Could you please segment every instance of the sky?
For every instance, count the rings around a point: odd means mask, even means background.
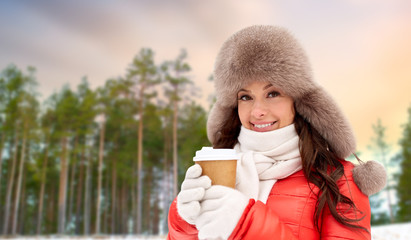
[[[273,25],[285,27],[300,41],[310,60],[315,80],[333,96],[352,125],[357,139],[357,149],[368,158],[369,146],[374,135],[372,128],[380,118],[386,129],[386,141],[394,152],[398,151],[398,140],[402,137],[403,126],[408,120],[407,109],[411,107],[411,10],[411,0],[341,0],[329,1],[307,0],[209,0],[205,1],[193,0],[125,0],[121,1],[109,0],[56,1],[48,0],[1,0],[0,5],[0,71],[12,63],[23,69],[33,65],[37,70],[36,74],[42,101],[68,83],[74,90],[85,75],[93,89],[103,86],[107,79],[125,75],[128,66],[141,48],[151,48],[155,53],[156,63],[175,59],[183,48],[187,50],[188,56],[187,60],[193,70],[188,74],[203,94],[196,100],[208,106],[207,99],[213,92],[213,84],[207,80],[212,73],[215,59],[220,47],[227,38],[240,29],[253,25]]]

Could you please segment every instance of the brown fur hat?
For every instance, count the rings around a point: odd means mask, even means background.
[[[226,123],[233,111],[237,106],[237,94],[239,90],[254,80],[267,81],[278,87],[286,94],[292,97],[295,103],[296,111],[303,117],[323,136],[339,158],[345,158],[355,152],[356,142],[351,126],[333,99],[313,79],[309,62],[305,52],[295,38],[285,29],[272,26],[251,26],[240,31],[231,36],[223,45],[216,59],[214,74],[216,94],[216,102],[210,112],[207,123],[207,132],[210,142],[214,144],[214,137],[221,127]],[[386,174],[383,166],[374,161],[370,161],[365,164],[356,165],[352,173],[356,183],[364,194],[370,195],[379,191],[385,186]]]
[[[252,81],[257,80],[267,81],[278,87],[286,94],[292,97],[295,102],[296,111],[308,121],[326,140],[340,158],[346,158],[354,152],[356,147],[356,141],[349,123],[335,102],[313,79],[310,64],[304,50],[293,36],[283,28],[271,26],[251,26],[240,31],[231,36],[223,45],[217,57],[214,72],[216,95],[217,100],[210,113],[207,124],[208,139],[213,143],[215,135],[228,116],[237,105],[237,94],[240,89]]]

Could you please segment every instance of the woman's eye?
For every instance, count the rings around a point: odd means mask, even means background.
[[[243,96],[239,96],[238,100],[245,101],[249,100],[252,98],[250,96],[246,95],[241,95]]]
[[[280,93],[276,91],[272,91],[274,92],[270,92],[268,95],[269,99],[270,98],[276,97],[280,95]]]

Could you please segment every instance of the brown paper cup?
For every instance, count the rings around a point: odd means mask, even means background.
[[[211,180],[213,185],[221,185],[233,188],[235,188],[236,178],[236,170],[238,157],[234,149],[214,149],[210,147],[203,147],[201,150],[196,152],[196,156],[192,159],[202,167],[202,175],[207,175]]]
[[[235,188],[236,178],[236,172],[237,160],[213,160],[211,161],[196,161],[202,168],[202,175],[207,175],[211,180],[213,185],[221,185],[233,188]]]

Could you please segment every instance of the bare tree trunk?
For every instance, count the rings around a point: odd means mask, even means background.
[[[11,171],[9,176],[9,180],[7,186],[6,198],[5,209],[3,227],[3,235],[9,234],[8,233],[10,212],[10,208],[12,192],[14,181],[15,169],[17,160],[18,144],[18,137],[17,128],[15,131],[14,149],[12,163]]]
[[[138,225],[136,221],[137,217],[137,208],[138,202],[134,200],[137,199],[137,187],[138,177],[137,175],[134,179],[134,176],[132,176],[131,191],[131,200],[132,198],[131,205],[131,216],[134,222],[135,222],[132,226],[132,233],[137,233],[137,225]],[[137,168],[137,164],[133,163],[132,164],[132,169],[136,171],[134,172],[138,172]]]
[[[134,173],[137,173],[135,177],[133,173],[131,185],[131,200],[132,198],[131,205],[131,216],[133,220],[134,223],[132,227],[132,233],[137,233],[138,224],[137,221],[137,205],[139,204],[138,195],[138,186],[139,178],[138,171],[139,173],[138,166],[138,162],[134,162],[136,161],[132,162],[132,168]]]
[[[160,202],[159,204],[158,193],[155,197],[155,199],[153,207],[153,211],[152,224],[151,222],[152,228],[152,233],[153,235],[157,235],[159,234],[160,216],[160,212],[159,208]]]
[[[5,137],[5,133],[3,133],[1,134],[0,147],[0,185],[1,183],[1,178],[2,180],[1,176],[2,170],[3,156],[3,152]],[[0,193],[1,195],[1,191]],[[1,196],[0,198],[1,200]]]
[[[45,146],[45,155],[43,163],[42,169],[41,186],[39,196],[38,212],[37,225],[37,234],[40,235],[41,233],[42,220],[43,216],[44,196],[46,181],[46,177],[48,161],[48,148],[49,140],[47,140]]]
[[[129,214],[128,215],[127,206],[128,198],[126,185],[125,181],[123,181],[122,194],[122,221],[121,219],[122,225],[121,225],[122,227],[121,232],[122,234],[126,234],[128,233],[127,229],[128,230],[127,226]]]
[[[109,209],[110,208],[106,207],[103,212],[103,222],[102,233],[108,233],[108,223],[109,213]],[[107,198],[108,199],[109,199],[110,194],[109,192],[110,172],[108,171],[107,170],[107,174],[104,181],[104,189],[106,190],[106,194]],[[107,200],[107,202],[109,201]],[[107,204],[106,206],[108,206]]]
[[[138,164],[137,168],[138,168],[137,172],[138,176],[137,187],[137,204],[136,225],[136,232],[137,234],[141,233],[142,212],[141,207],[142,209],[142,185],[143,173],[142,169],[143,153],[143,121],[144,113],[143,115],[144,107],[144,92],[145,88],[143,84],[140,90],[139,112],[138,138]]]
[[[116,192],[117,187],[116,189],[117,182],[116,184],[117,179],[116,172],[116,159],[113,159],[112,178],[112,189],[111,194],[112,192],[111,213],[111,232],[112,234],[116,233],[116,227],[115,223],[117,222],[116,215],[116,201],[117,197]]]
[[[139,128],[138,133],[139,131],[138,138],[138,163],[137,170],[138,174],[137,185],[137,201],[136,226],[136,232],[138,235],[141,231],[141,224],[142,214],[141,210],[142,202],[142,181],[143,177],[142,170],[142,154],[143,150],[142,148],[143,128],[142,119],[141,117],[139,124]]]
[[[0,147],[0,186],[3,186],[1,185],[2,175],[2,171],[3,157],[3,153],[5,137],[6,134],[4,133],[1,134]],[[1,222],[3,216],[2,214],[2,210],[0,207],[0,227],[2,222],[2,220]],[[0,191],[0,206],[3,206],[2,201],[2,191]]]
[[[390,186],[387,182],[386,190],[387,196],[387,202],[389,211],[390,221],[392,223],[394,223],[394,219],[392,207],[392,202],[390,194]]]
[[[90,210],[90,201],[91,181],[91,169],[92,161],[90,156],[88,156],[88,161],[86,169],[86,183],[84,198],[85,196],[84,203],[84,234],[86,235],[90,234]]]
[[[114,232],[120,234],[122,233],[123,219],[123,204],[124,206],[123,199],[123,190],[122,185],[124,181],[121,181],[120,177],[119,180],[119,186],[118,190],[117,199],[118,205],[117,203],[116,212],[115,226],[116,232]]]
[[[55,196],[56,198],[56,184],[53,182],[52,182],[50,191],[48,195],[48,202],[49,204],[47,206],[47,221],[49,224],[50,225],[46,225],[46,232],[48,233],[55,232],[54,223],[56,222],[55,220],[56,204],[55,206],[56,201]]]
[[[163,214],[164,212],[163,219],[163,227],[166,233],[167,231],[168,233],[168,224],[167,217],[168,219],[169,200],[170,190],[169,186],[170,186],[169,170],[168,159],[169,143],[168,134],[166,130],[164,132],[164,146],[163,153],[164,157],[163,176]],[[165,120],[165,126],[167,126],[167,120]]]
[[[68,216],[67,221],[69,224],[72,220],[73,212],[74,196],[76,179],[77,161],[77,156],[76,151],[78,144],[78,140],[77,135],[75,138],[73,151],[72,156],[71,167],[69,184],[70,186],[69,194],[68,209]]]
[[[19,215],[20,222],[19,220],[18,224],[18,228],[17,233],[21,235],[25,234],[24,233],[24,229],[25,223],[27,220],[24,216],[25,216],[26,210],[26,201],[24,201],[26,198],[26,187],[23,186],[26,186],[26,178],[27,180],[26,174],[26,168],[24,168],[25,170],[24,170],[22,187],[21,198],[21,207]]]
[[[68,140],[67,137],[63,137],[62,140],[62,150],[60,160],[61,169],[60,172],[59,193],[58,208],[58,232],[59,234],[63,234],[65,233],[66,215],[66,210],[67,188],[68,167],[67,160],[67,144]]]
[[[177,131],[178,111],[178,103],[177,99],[174,100],[173,123],[173,174],[174,178],[173,185],[173,197],[177,196],[178,190],[178,170],[177,151],[178,142],[177,135]],[[175,86],[175,93],[177,96],[178,91],[177,86]]]
[[[98,171],[98,175],[97,198],[96,219],[96,228],[95,233],[98,234],[100,233],[101,212],[101,204],[102,184],[102,173],[104,148],[104,144],[105,124],[103,123],[102,122],[100,130],[99,149],[99,154]]]
[[[84,181],[84,175],[85,155],[85,146],[82,146],[82,149],[80,161],[79,180],[77,192],[76,208],[75,223],[75,232],[76,234],[80,234],[80,215],[82,203],[82,196]]]
[[[13,216],[12,231],[11,233],[14,235],[16,234],[17,226],[18,215],[20,203],[20,196],[22,183],[24,167],[25,154],[26,150],[27,132],[27,124],[25,124],[23,131],[22,147],[21,152],[19,169],[18,176],[16,193],[15,198],[15,204]]]
[[[147,168],[147,172],[146,177],[144,182],[145,182],[146,193],[145,197],[144,220],[144,226],[146,230],[150,232],[148,233],[151,234],[151,215],[150,217],[151,209],[151,204],[152,188],[152,184],[153,178],[152,180],[153,171],[152,166],[150,166]]]
[[[118,208],[118,217],[117,222],[118,232],[119,234],[123,234],[124,218],[124,204],[125,206],[124,197],[124,190],[123,186],[124,184],[124,180],[123,180],[119,189],[118,200],[119,201]]]

